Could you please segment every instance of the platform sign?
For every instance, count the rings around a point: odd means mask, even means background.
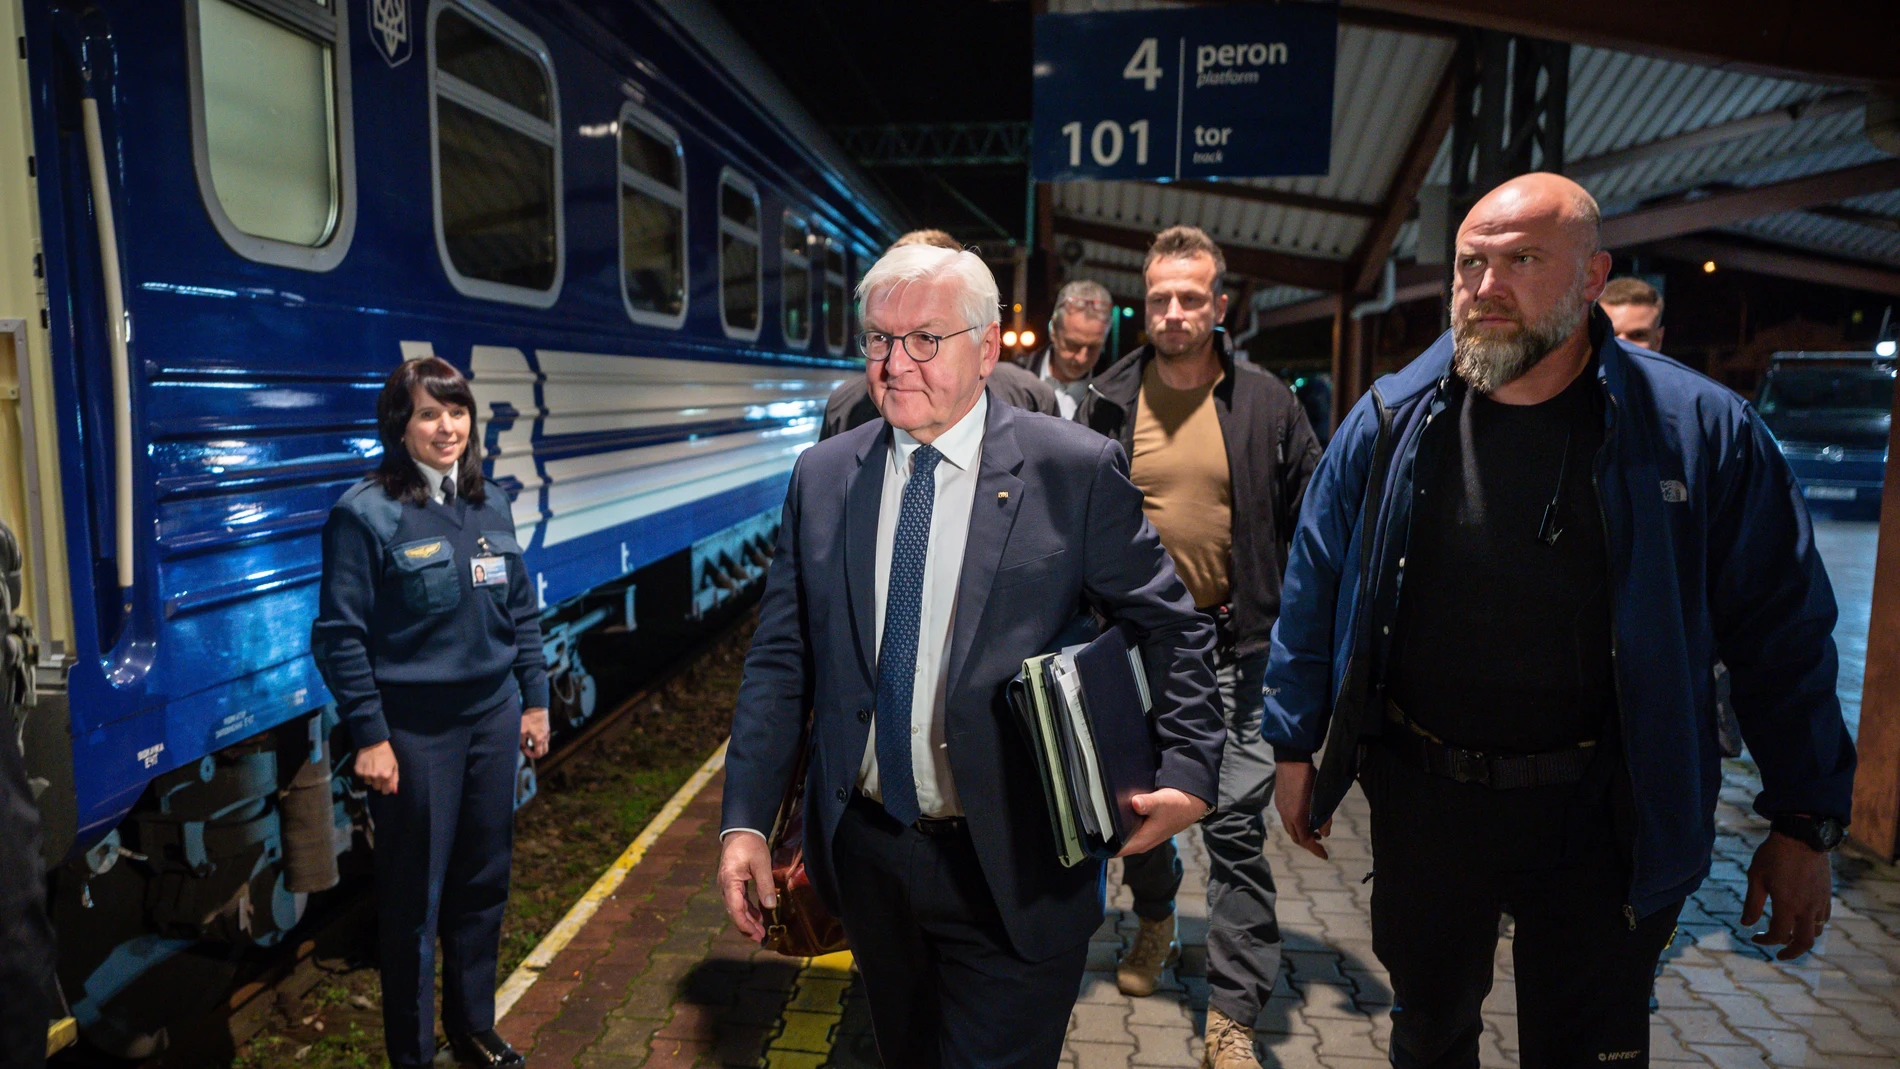
[[[1329,169],[1338,8],[1329,4],[1282,3],[1273,5],[1178,8],[1038,16],[1035,23],[1033,169],[1036,180],[1217,178],[1326,174]]]

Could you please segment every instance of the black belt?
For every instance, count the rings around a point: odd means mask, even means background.
[[[966,829],[967,823],[965,817],[937,817],[921,816],[909,826],[920,834],[934,838],[949,837],[961,833]],[[852,803],[857,805],[864,811],[883,821],[889,826],[896,826],[897,822],[883,806],[881,802],[859,791],[853,794]]]
[[[1403,729],[1386,733],[1386,737],[1403,758],[1429,774],[1497,790],[1559,785],[1578,782],[1584,777],[1597,752],[1593,742],[1562,750],[1520,755],[1503,755],[1458,748],[1426,735],[1393,704],[1387,703],[1388,718],[1397,721]]]
[[[910,827],[929,838],[946,837],[959,834],[964,831],[966,824],[965,817],[919,817]]]
[[[1237,637],[1234,627],[1234,613],[1232,601],[1218,605],[1197,609],[1199,613],[1208,618],[1214,623],[1216,631],[1216,647],[1231,650],[1237,643]]]

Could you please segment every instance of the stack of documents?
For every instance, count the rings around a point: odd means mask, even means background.
[[[1132,796],[1153,791],[1159,756],[1148,715],[1152,702],[1140,651],[1123,627],[1112,627],[1092,642],[1028,659],[1008,687],[1010,703],[1022,722],[1039,771],[1061,863],[1070,867],[1090,858],[1113,857],[1144,820],[1132,809]]]

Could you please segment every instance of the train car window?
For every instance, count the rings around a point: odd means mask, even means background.
[[[729,170],[721,174],[719,188],[720,219],[719,224],[720,286],[722,319],[727,335],[737,338],[755,340],[760,334],[762,294],[760,203],[756,185]]]
[[[876,258],[861,248],[852,251],[849,291],[853,298],[846,303],[850,313],[850,323],[848,333],[854,335],[862,329],[861,312],[855,299],[864,276],[875,262]]]
[[[534,34],[481,0],[435,0],[430,12],[429,43],[438,249],[453,286],[467,295],[540,307],[554,304],[564,275],[558,97],[548,49]]]
[[[846,286],[846,260],[844,247],[836,238],[828,237],[824,239],[824,275],[823,306],[826,346],[835,356],[844,352],[848,328],[851,295]]]
[[[234,250],[252,260],[319,271],[334,268],[346,252],[355,223],[348,47],[339,47],[347,14],[343,1],[307,0],[196,0],[186,5],[194,163],[203,202],[216,230]]]
[[[811,229],[804,219],[788,211],[782,217],[781,257],[782,327],[787,346],[802,348],[809,345],[812,335],[812,277],[810,252],[814,239]]]
[[[636,322],[676,328],[684,323],[686,304],[686,220],[685,165],[681,140],[670,126],[630,104],[624,106],[619,123],[621,260],[623,293],[629,315]]]

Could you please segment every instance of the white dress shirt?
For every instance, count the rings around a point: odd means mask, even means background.
[[[920,812],[929,818],[962,815],[950,769],[945,726],[946,674],[955,609],[979,471],[988,404],[986,391],[970,412],[931,443],[944,457],[934,470],[935,494],[919,609],[919,635],[912,695],[912,770]],[[893,429],[893,443],[886,460],[877,527],[874,578],[876,643],[881,647],[891,563],[904,492],[912,473],[912,456],[922,444],[905,431]],[[876,726],[874,720],[861,760],[857,786],[864,794],[881,801],[876,753]],[[720,838],[742,830],[765,837],[760,829],[724,828]]]
[[[441,485],[443,479],[450,476],[450,472],[436,469],[420,461],[411,457],[416,465],[429,492],[431,500],[439,505],[444,503],[445,497]]]
[[[978,477],[989,397],[983,393],[973,409],[931,443],[944,457],[934,470],[935,494],[919,609],[919,631],[910,720],[912,769],[920,813],[930,818],[962,815],[949,763],[945,718],[948,681],[946,674],[956,603]],[[908,433],[894,429],[892,448],[887,457],[878,521],[875,563],[875,621],[877,641],[881,648],[895,539],[905,490],[912,473],[912,457],[921,444]],[[876,725],[874,721],[861,762],[858,786],[868,796],[881,800],[876,752]]]
[[[1051,387],[1056,395],[1061,418],[1072,420],[1086,392],[1092,376],[1085,375],[1073,382],[1065,382],[1055,377],[1052,368],[1054,358],[1052,353],[1045,352],[1040,378]]]

